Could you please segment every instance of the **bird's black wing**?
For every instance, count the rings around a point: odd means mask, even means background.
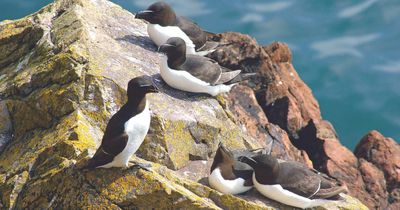
[[[187,55],[186,61],[180,66],[179,66],[178,70],[184,70],[191,74],[193,76],[203,81],[211,84],[212,85],[216,84],[216,83],[219,79],[221,75],[221,70],[220,66],[216,63],[212,59],[196,55]]]
[[[104,138],[103,141],[101,145],[97,150],[95,154],[89,161],[87,168],[96,168],[96,167],[104,165],[113,161],[114,157],[118,154],[123,151],[123,150],[127,144],[129,136],[124,132],[124,133],[111,139],[106,139],[106,142]]]
[[[285,189],[304,197],[308,197],[312,196],[318,192],[320,188],[321,184],[321,179],[319,175],[315,171],[310,169],[303,165],[299,164],[294,164],[291,162],[280,162],[280,168],[278,176],[276,180],[278,184],[279,184]]]
[[[116,155],[123,151],[127,144],[129,136],[124,132],[124,123],[121,121],[119,112],[117,112],[110,120],[103,135],[102,142],[100,146],[97,150],[95,154],[89,161],[87,168],[95,168],[99,166],[104,165],[112,161]]]
[[[177,16],[176,26],[177,26],[187,35],[188,35],[195,45],[195,49],[197,49],[203,47],[203,45],[205,45],[207,39],[207,35],[198,25],[194,23],[190,20],[184,17],[180,17],[182,16],[178,17]]]
[[[243,178],[245,181],[244,185],[247,186],[253,186],[252,178],[253,170],[250,166],[242,162],[240,162],[236,160],[234,165],[233,172],[237,178],[238,177]]]

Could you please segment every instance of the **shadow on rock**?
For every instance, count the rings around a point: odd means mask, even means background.
[[[193,93],[179,90],[171,87],[166,83],[165,83],[160,74],[153,74],[155,75],[151,75],[156,86],[159,88],[160,92],[161,92],[169,96],[180,100],[192,102],[196,101],[200,101],[208,99],[213,97],[207,94],[203,93]]]
[[[127,35],[124,36],[119,38],[116,38],[117,41],[122,41],[130,43],[142,47],[142,48],[150,51],[157,52],[157,46],[153,43],[149,37],[145,36]]]

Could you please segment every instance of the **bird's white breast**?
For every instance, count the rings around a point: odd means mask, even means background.
[[[128,135],[128,140],[127,144],[121,153],[114,157],[113,161],[105,165],[100,166],[104,168],[115,167],[127,167],[130,158],[138,149],[143,142],[146,135],[149,129],[150,125],[150,119],[151,121],[150,112],[148,107],[148,103],[146,100],[146,104],[144,110],[140,113],[134,116],[127,121],[124,125],[125,131]]]
[[[195,50],[195,46],[191,39],[178,27],[176,26],[161,26],[158,24],[148,24],[147,29],[148,33],[150,37],[157,46],[159,46],[166,43],[169,38],[176,37],[182,38],[185,41],[186,45],[186,54],[196,54]]]
[[[222,85],[224,84],[212,86],[208,83],[201,80],[193,76],[189,73],[183,70],[175,70],[168,67],[167,59],[168,58],[164,57],[161,63],[160,73],[164,81],[170,86],[177,89],[189,92],[200,93],[207,93],[214,96],[220,93],[225,92],[229,92],[231,88],[234,84],[230,85]]]
[[[253,187],[251,186],[244,186],[245,180],[242,178],[238,178],[234,180],[225,180],[222,175],[220,169],[217,167],[218,168],[214,169],[208,178],[209,183],[211,187],[225,194],[239,194],[247,191],[251,189]]]
[[[318,199],[309,199],[305,197],[296,194],[287,190],[283,189],[281,185],[278,184],[274,185],[265,185],[261,184],[257,181],[255,177],[255,173],[253,173],[253,182],[254,186],[260,193],[269,198],[282,203],[288,205],[300,208],[310,208],[312,207],[321,205],[327,202],[329,202],[328,200]]]

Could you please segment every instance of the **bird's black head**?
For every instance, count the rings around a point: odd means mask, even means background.
[[[217,152],[218,153],[220,153],[223,159],[226,160],[233,161],[234,157],[231,151],[224,146],[222,142],[220,142],[219,145]]]
[[[186,54],[186,44],[184,40],[178,37],[172,37],[167,40],[167,42],[159,47],[158,51],[164,53],[170,58],[185,56]]]
[[[264,154],[260,154],[262,155],[257,155],[252,157],[242,156],[238,158],[238,160],[245,163],[249,165],[254,169],[259,169],[272,170],[278,163],[277,159],[273,157],[270,155]]]
[[[235,160],[233,155],[232,152],[223,145],[221,141],[218,146],[218,148],[214,157],[214,159],[213,163],[211,167],[211,171],[215,169],[219,164],[223,163],[229,165],[233,165]]]
[[[154,3],[147,8],[146,10],[138,12],[135,17],[136,18],[145,20],[152,24],[158,24],[162,26],[171,26],[175,23],[176,19],[176,17],[175,13],[171,7],[166,3],[161,1]]]
[[[152,77],[145,75],[137,77],[136,77],[130,80],[128,84],[127,92],[128,96],[128,101],[130,97],[131,98],[134,98],[141,95],[145,95],[148,93],[154,93],[159,92],[158,89],[154,83]]]

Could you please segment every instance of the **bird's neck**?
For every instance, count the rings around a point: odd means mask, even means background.
[[[221,174],[224,179],[229,180],[233,180],[237,178],[233,172],[233,167],[235,166],[231,163],[226,163],[224,164],[219,164],[218,166],[220,169]]]
[[[128,111],[129,115],[134,115],[135,113],[139,113],[143,111],[145,109],[147,100],[145,94],[137,94],[139,95],[129,96],[128,99],[127,103],[120,109],[124,109],[129,110],[131,111]],[[136,108],[136,109],[134,108],[135,106]]]
[[[179,69],[180,66],[186,61],[186,57],[185,53],[176,53],[172,54],[169,54],[168,57],[167,61],[168,63],[168,67],[174,69]]]

